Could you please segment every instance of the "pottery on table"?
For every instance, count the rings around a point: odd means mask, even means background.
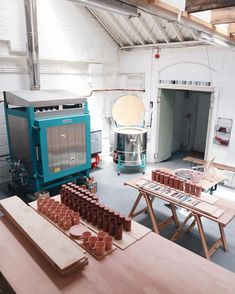
[[[98,241],[103,241],[103,240],[107,235],[107,233],[103,231],[99,231],[97,234]]]
[[[196,184],[191,183],[190,186],[192,196],[193,195],[197,194],[196,193]]]
[[[174,186],[174,176],[169,176],[169,180],[168,183],[169,187],[173,188]]]
[[[115,226],[115,239],[118,240],[122,240],[123,234],[123,223],[121,221],[117,221],[116,225]]]
[[[169,175],[165,175],[164,178],[164,185],[168,186],[169,184]]]
[[[202,186],[200,185],[196,185],[195,190],[195,196],[197,197],[201,197],[202,191]]]
[[[97,243],[98,239],[96,236],[90,236],[87,243],[89,248],[91,249],[95,247],[96,241]]]
[[[151,179],[152,181],[156,181],[156,172],[154,169],[151,173]]]
[[[63,221],[63,229],[65,230],[69,230],[71,228],[72,224],[72,220],[70,216],[64,216]]]
[[[131,231],[131,225],[132,221],[131,218],[127,217],[126,217],[124,221],[124,230],[127,231]]]
[[[185,189],[184,187],[185,193],[186,193],[190,194],[191,192],[191,185],[189,181],[186,181],[185,184]]]
[[[106,245],[104,241],[97,241],[95,244],[95,254],[98,256],[103,256],[105,253],[105,249]]]
[[[98,211],[97,216],[97,227],[100,229],[104,228],[103,227],[103,214],[104,216],[103,212]]]
[[[80,222],[80,214],[78,212],[75,212],[71,213],[72,224],[74,225],[78,225]]]
[[[84,244],[85,243],[88,241],[89,237],[91,237],[91,235],[92,235],[90,231],[87,231],[83,232],[81,237]]]
[[[164,181],[165,173],[161,172],[160,175],[160,183],[163,184],[164,184]]]
[[[109,234],[110,236],[114,236],[115,235],[115,231],[116,219],[115,217],[111,217],[109,221]]]
[[[156,176],[155,180],[156,182],[160,182],[160,171],[156,171]]]
[[[61,226],[62,228],[63,224],[63,218],[65,217],[65,213],[63,212],[62,212],[58,214],[58,222],[59,226]]]
[[[92,210],[92,223],[95,227],[97,224],[97,210],[98,209],[94,208]]]
[[[113,244],[113,238],[111,236],[107,236],[104,238],[105,246],[105,250],[110,251],[108,250],[112,250]]]
[[[105,213],[103,217],[103,229],[106,233],[107,232],[109,231],[109,217],[110,219],[109,214],[107,214]]]

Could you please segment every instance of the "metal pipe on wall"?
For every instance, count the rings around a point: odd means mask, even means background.
[[[29,73],[30,83],[30,89],[33,90],[39,90],[40,88],[40,74],[39,53],[38,34],[37,17],[37,13],[36,0],[24,0],[25,8],[26,25],[27,33],[27,60]]]

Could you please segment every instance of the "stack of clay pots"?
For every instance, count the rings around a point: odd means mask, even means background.
[[[67,206],[80,214],[81,218],[89,222],[93,225],[106,232],[117,240],[121,240],[123,235],[123,230],[127,231],[131,231],[131,219],[126,217],[106,206],[102,204],[98,201],[98,197],[94,194],[90,193],[89,190],[84,189],[72,183],[68,183],[67,185],[62,185],[60,194],[61,196],[61,202]]]
[[[46,216],[56,223],[65,230],[69,230],[71,226],[79,224],[80,220],[80,216],[78,212],[76,212],[65,205],[64,204],[49,197],[43,197],[37,199],[37,209]]]
[[[186,181],[171,174],[157,170],[153,170],[152,173],[152,181],[154,181],[174,189],[179,190],[188,194],[195,195],[193,196],[199,197],[201,196],[202,190],[202,186],[198,184],[195,184],[189,181]]]

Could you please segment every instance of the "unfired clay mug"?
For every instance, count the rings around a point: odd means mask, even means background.
[[[105,250],[110,251],[108,250],[112,250],[113,244],[113,238],[111,236],[107,236],[104,238],[105,246]]]
[[[88,240],[90,236],[91,238],[91,234],[92,235],[90,231],[86,231],[82,233],[82,238],[81,236],[83,243],[86,243]]]
[[[103,241],[103,240],[107,235],[107,233],[103,231],[101,231],[97,233],[98,241]]]

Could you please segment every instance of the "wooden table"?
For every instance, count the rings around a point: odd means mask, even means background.
[[[184,234],[189,231],[196,225],[197,225],[202,246],[204,251],[205,257],[209,260],[211,255],[222,245],[225,252],[227,249],[227,244],[224,229],[225,225],[226,226],[232,221],[235,216],[235,203],[231,201],[225,200],[218,200],[214,205],[219,209],[221,209],[225,212],[218,218],[217,218],[201,211],[199,211],[192,207],[189,207],[181,203],[179,203],[175,200],[158,193],[158,192],[149,191],[141,187],[139,187],[135,184],[142,179],[138,178],[131,181],[125,182],[124,184],[133,188],[138,191],[138,195],[130,212],[128,216],[132,218],[142,213],[147,212],[149,213],[150,219],[155,233],[160,234],[160,230],[170,223],[174,222],[177,228],[176,233],[172,236],[171,240],[175,241],[179,238]],[[217,223],[219,228],[220,234],[220,238],[209,248],[208,248],[204,231],[201,219],[203,217],[209,219]],[[153,209],[152,205],[155,198],[158,198],[165,201],[165,202],[169,203],[172,213],[172,215],[164,221],[158,225],[156,218],[156,214]],[[180,224],[178,219],[176,210],[176,206],[186,209],[189,213],[182,224]],[[146,207],[136,212],[139,203],[142,198],[146,201]],[[192,223],[186,228],[186,224],[188,224],[192,219]],[[202,194],[206,197],[205,193]],[[214,197],[212,196],[207,196],[208,197]]]
[[[223,293],[230,294],[235,294],[235,274],[169,241],[154,233],[149,234],[125,250],[117,250],[111,255],[98,262],[93,256],[89,256],[89,264],[82,270],[67,276],[61,276],[42,256],[37,250],[24,236],[19,230],[3,216],[0,220],[0,269],[6,278],[15,290],[17,294],[26,294],[30,293],[39,294],[45,293],[56,294],[62,293],[69,294],[74,294],[78,293],[87,294],[95,293],[100,294],[139,293],[152,294],[162,293],[201,294],[207,293],[219,294]]]

